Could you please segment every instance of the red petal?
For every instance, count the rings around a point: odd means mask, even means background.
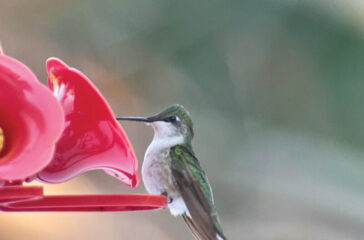
[[[34,74],[23,64],[16,60],[4,55],[0,55],[0,127],[3,129],[5,138],[4,147],[0,154],[0,179],[5,180],[23,180],[28,177],[35,174],[45,167],[51,160],[54,150],[55,143],[63,130],[63,112],[59,103],[49,90],[39,82]]]
[[[68,67],[65,63],[56,58],[52,58],[47,61],[48,81],[48,85],[60,102],[65,112],[65,129],[61,138],[58,142],[56,148],[56,152],[52,161],[43,171],[38,174],[39,179],[46,182],[57,183],[66,181],[88,170],[101,169],[105,170],[110,174],[129,186],[136,186],[139,181],[139,176],[137,170],[137,160],[135,156],[134,151],[126,135],[119,124],[115,119],[114,114],[101,94],[86,76],[76,69]]]

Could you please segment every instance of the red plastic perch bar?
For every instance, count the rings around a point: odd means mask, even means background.
[[[92,211],[106,211],[110,212],[115,211],[132,211],[149,210],[165,208],[167,203],[165,196],[160,195],[140,194],[110,194],[88,195],[61,195],[47,196],[43,195],[43,188],[40,186],[31,186],[27,187],[21,186],[6,186],[0,188],[0,210],[10,212],[20,212],[47,211],[66,212],[75,211],[79,212]]]

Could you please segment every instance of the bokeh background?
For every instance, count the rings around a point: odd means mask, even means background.
[[[364,239],[364,40],[364,2],[360,0],[290,0],[182,1],[160,0],[81,1],[3,0],[0,4],[0,39],[7,54],[20,60],[29,66],[45,84],[46,78],[45,61],[48,57],[56,56],[84,72],[101,91],[117,115],[150,115],[173,103],[183,104],[191,113],[195,123],[194,148],[210,179],[222,224],[229,239],[276,240],[331,239]],[[193,239],[181,219],[171,217],[167,210],[162,211],[122,213],[0,213],[0,240],[127,239]],[[48,194],[95,193],[145,193],[142,183],[135,189],[130,189],[101,171],[94,171],[61,185],[46,185]],[[122,125],[133,143],[141,165],[145,150],[152,138],[152,129],[140,124],[126,123]]]

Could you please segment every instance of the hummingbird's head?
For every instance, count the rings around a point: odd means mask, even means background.
[[[160,138],[183,137],[184,141],[188,142],[192,140],[194,134],[193,131],[193,123],[190,116],[188,112],[183,106],[178,104],[175,104],[168,107],[159,113],[153,116],[149,117],[118,117],[117,120],[122,120],[139,121],[144,122],[153,127],[156,137]]]

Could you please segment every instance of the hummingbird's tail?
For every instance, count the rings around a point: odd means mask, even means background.
[[[218,232],[214,231],[213,233],[211,232],[206,232],[201,229],[197,227],[192,218],[190,217],[185,213],[182,216],[184,220],[194,236],[196,240],[227,240],[227,238],[226,237],[219,234]]]

